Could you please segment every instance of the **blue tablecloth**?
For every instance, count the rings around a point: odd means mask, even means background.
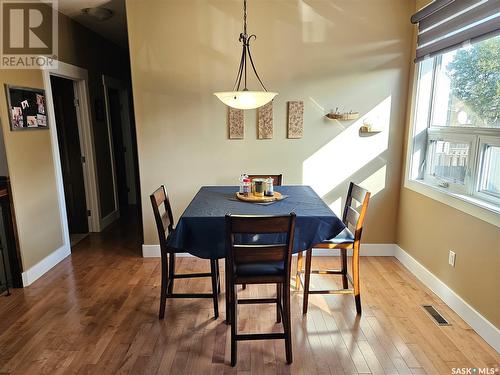
[[[288,196],[288,198],[270,205],[262,205],[244,202],[236,200],[235,193],[238,188],[234,186],[209,186],[201,188],[180,218],[174,231],[168,241],[168,245],[177,252],[188,252],[198,257],[209,259],[225,258],[226,254],[225,239],[225,214],[277,215],[295,212],[297,216],[294,243],[294,252],[308,249],[313,245],[335,236],[345,228],[342,222],[309,186],[285,186],[275,187],[276,191]]]

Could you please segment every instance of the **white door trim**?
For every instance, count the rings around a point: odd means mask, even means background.
[[[117,88],[121,88],[121,82],[109,76],[102,75],[103,91],[104,89],[105,108],[106,120],[108,136],[108,143],[110,155],[113,187],[114,199],[114,210],[109,214],[102,220],[102,224],[106,226],[110,224],[114,221],[120,217],[119,209],[119,205],[117,184],[117,180],[115,164],[115,160],[113,144],[113,136],[111,123],[110,106],[108,92],[109,87]]]
[[[89,231],[98,232],[101,230],[99,220],[100,214],[100,210],[98,198],[99,194],[98,187],[96,181],[96,164],[90,114],[91,114],[88,80],[88,74],[87,70],[76,66],[61,62],[57,62],[57,69],[48,69],[42,71],[45,92],[49,119],[49,127],[56,180],[61,221],[63,229],[63,240],[65,245],[70,246],[69,232],[68,225],[62,172],[58,142],[57,130],[50,78],[51,75],[62,77],[74,81],[75,95],[78,100],[77,115],[80,144],[81,150],[85,157],[85,163],[83,163],[83,167],[86,201],[87,207],[91,210],[91,214],[88,219]]]

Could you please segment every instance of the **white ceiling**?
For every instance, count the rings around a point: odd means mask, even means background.
[[[128,43],[125,4],[125,0],[59,0],[58,5],[58,11],[64,14],[97,33],[109,40],[127,49]],[[81,9],[101,6],[109,9],[113,11],[113,17],[105,21],[99,21],[91,17],[82,14]]]

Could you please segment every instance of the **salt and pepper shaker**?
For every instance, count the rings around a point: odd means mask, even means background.
[[[264,195],[266,196],[270,196],[270,197],[274,196],[273,183],[273,179],[274,178],[270,177],[266,179],[266,186]]]
[[[248,175],[244,173],[240,175],[239,180],[239,192],[240,194],[244,194],[244,180],[247,179],[248,179]]]
[[[254,195],[262,197],[262,196],[273,197],[274,195],[273,183],[274,181],[272,177],[269,177],[265,179],[254,179],[253,181],[249,178],[247,174],[244,173],[239,176],[239,194],[246,196]],[[259,186],[256,186],[255,191],[252,191],[252,182]]]
[[[246,196],[250,196],[251,192],[251,181],[249,178],[245,178],[243,181],[243,195]]]

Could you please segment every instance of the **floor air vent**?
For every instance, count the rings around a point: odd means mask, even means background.
[[[423,309],[430,315],[439,326],[448,326],[451,324],[431,305],[422,305]]]

